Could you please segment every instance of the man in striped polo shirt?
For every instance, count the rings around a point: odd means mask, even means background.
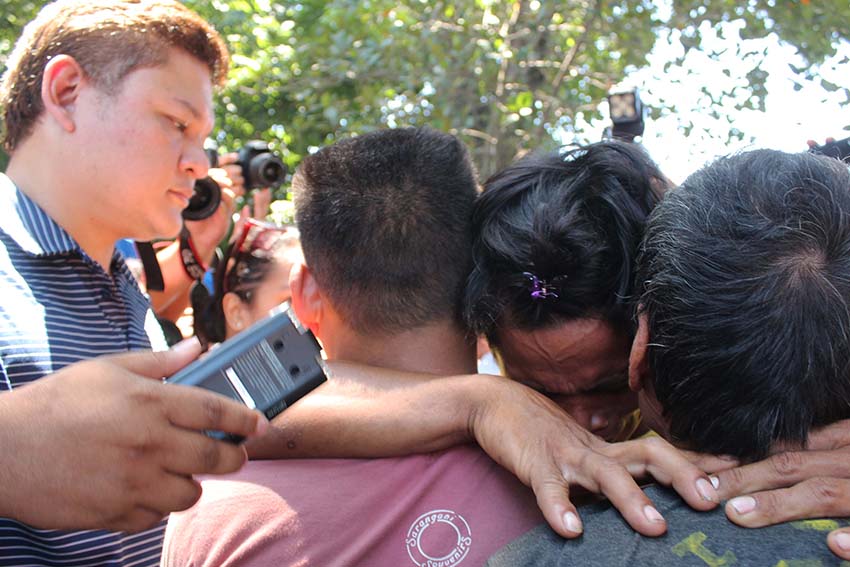
[[[61,531],[37,529],[13,519],[0,519],[0,565],[159,565],[165,514],[191,506],[201,493],[191,474],[231,472],[245,463],[245,449],[205,437],[200,430],[221,428],[236,433],[257,434],[267,423],[258,413],[202,390],[160,384],[156,379],[170,374],[198,355],[199,346],[188,343],[169,353],[130,353],[114,359],[94,358],[111,353],[164,347],[162,334],[143,295],[113,245],[122,237],[144,240],[177,234],[195,180],[207,174],[203,142],[212,127],[212,87],[225,76],[228,59],[222,40],[207,23],[175,1],[70,1],[48,5],[24,31],[12,54],[0,90],[4,126],[3,143],[11,157],[6,174],[0,177],[0,390],[12,390],[0,396],[0,433],[6,456],[0,481],[0,512],[41,528],[103,528],[139,532],[131,535],[107,531]]]

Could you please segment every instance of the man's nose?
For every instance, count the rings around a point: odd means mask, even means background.
[[[180,164],[181,170],[185,171],[191,175],[194,179],[201,179],[207,176],[208,170],[210,166],[208,158],[204,150],[202,145],[193,145],[185,147],[182,155]]]

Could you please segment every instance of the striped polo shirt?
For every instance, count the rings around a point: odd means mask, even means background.
[[[28,383],[75,362],[106,354],[138,349],[165,349],[165,342],[149,304],[118,252],[114,252],[109,273],[82,251],[76,241],[36,204],[19,190],[7,176],[0,174],[0,345],[0,392]],[[134,535],[102,531],[80,531],[74,532],[37,529],[4,517],[0,522],[0,566],[154,566],[159,564],[165,522],[153,529]]]

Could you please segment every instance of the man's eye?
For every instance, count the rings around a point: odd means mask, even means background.
[[[175,129],[182,133],[188,129],[188,123],[185,122],[173,116],[165,114],[165,119],[171,122]]]

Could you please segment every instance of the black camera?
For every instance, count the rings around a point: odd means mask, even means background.
[[[241,167],[246,191],[258,188],[266,187],[277,188],[284,182],[287,170],[285,165],[279,157],[272,151],[267,143],[260,140],[253,140],[246,143],[238,152],[237,164]],[[187,207],[183,210],[182,215],[185,220],[199,220],[207,218],[216,211],[221,201],[221,188],[212,178],[208,177],[195,182],[194,193]],[[218,167],[218,154],[216,149],[210,148],[205,150],[207,154],[211,167]]]
[[[248,142],[239,150],[237,163],[242,167],[245,189],[249,190],[266,187],[277,188],[284,182],[286,173],[286,166],[271,150],[268,144],[259,140],[253,140]]]
[[[850,138],[846,138],[841,140],[836,140],[809,148],[810,152],[835,158],[845,162],[850,163]]]

